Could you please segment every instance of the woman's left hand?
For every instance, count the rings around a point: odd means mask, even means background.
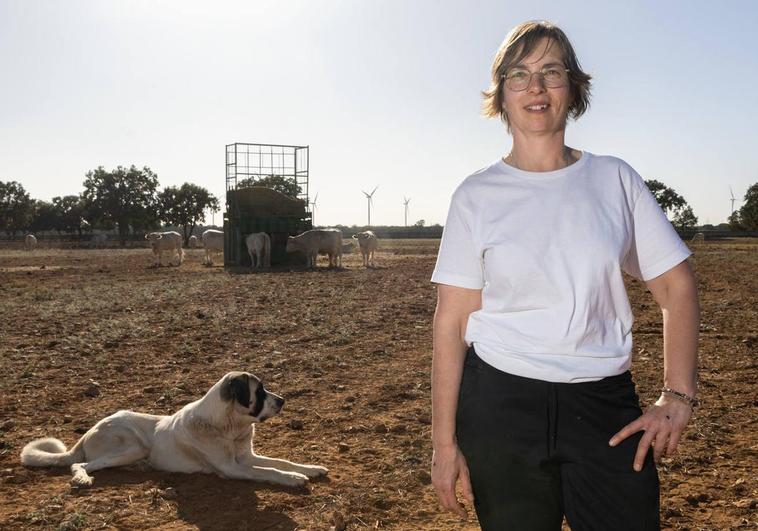
[[[664,456],[671,457],[676,451],[682,432],[692,416],[692,410],[689,405],[682,401],[663,394],[643,415],[623,428],[610,439],[609,446],[615,446],[628,437],[641,430],[645,431],[638,445],[633,466],[634,470],[640,472],[648,451],[652,446],[656,463]]]

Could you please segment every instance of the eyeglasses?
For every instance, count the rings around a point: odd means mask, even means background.
[[[549,66],[535,72],[530,72],[526,69],[520,68],[513,69],[501,76],[505,81],[506,86],[511,90],[516,91],[522,91],[527,89],[530,85],[532,76],[536,74],[541,75],[544,86],[548,88],[559,88],[568,84],[568,77],[569,69],[553,66]]]

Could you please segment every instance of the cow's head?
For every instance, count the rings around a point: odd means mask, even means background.
[[[286,252],[293,252],[299,250],[299,240],[296,238],[292,236],[288,236],[286,247]]]
[[[160,233],[154,232],[152,232],[145,235],[145,239],[150,241],[153,242],[162,239],[163,235]]]

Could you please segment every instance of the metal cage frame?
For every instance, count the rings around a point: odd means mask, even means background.
[[[240,266],[245,259],[240,253],[240,236],[234,220],[240,220],[242,215],[235,193],[238,189],[238,184],[245,179],[259,180],[272,175],[290,179],[300,187],[301,191],[296,198],[304,200],[306,215],[304,221],[310,228],[312,212],[309,197],[309,146],[250,143],[237,142],[226,145],[225,156],[226,205],[225,223],[225,243],[224,260],[225,266]],[[266,223],[259,226],[259,230],[283,232],[281,223]],[[230,230],[226,230],[228,224]]]

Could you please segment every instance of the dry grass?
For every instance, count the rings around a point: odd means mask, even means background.
[[[188,250],[189,260],[180,267],[149,268],[153,258],[148,250],[0,250],[0,482],[0,529],[148,529],[328,529],[335,511],[343,515],[350,528],[441,529],[476,529],[473,517],[466,524],[438,512],[427,471],[430,454],[429,374],[435,293],[429,281],[438,242],[431,240],[383,240],[375,269],[362,269],[358,253],[345,257],[346,270],[282,271],[236,274],[201,266],[203,250]],[[727,241],[698,245],[694,259],[702,296],[701,378],[704,404],[687,434],[679,457],[661,466],[663,517],[666,527],[684,529],[728,529],[756,527],[756,398],[758,323],[755,278],[758,261],[758,240]],[[26,442],[41,435],[57,436],[69,445],[98,419],[121,408],[166,414],[197,398],[227,370],[250,369],[288,399],[283,414],[260,427],[257,445],[262,453],[328,465],[331,476],[300,491],[197,475],[169,474],[133,468],[99,471],[93,489],[81,491],[69,487],[67,470],[30,470],[19,466],[17,454]],[[640,283],[627,285],[636,317],[634,373],[643,402],[653,401],[661,380],[661,323],[659,310]],[[101,388],[98,397],[85,394],[93,379]]]

